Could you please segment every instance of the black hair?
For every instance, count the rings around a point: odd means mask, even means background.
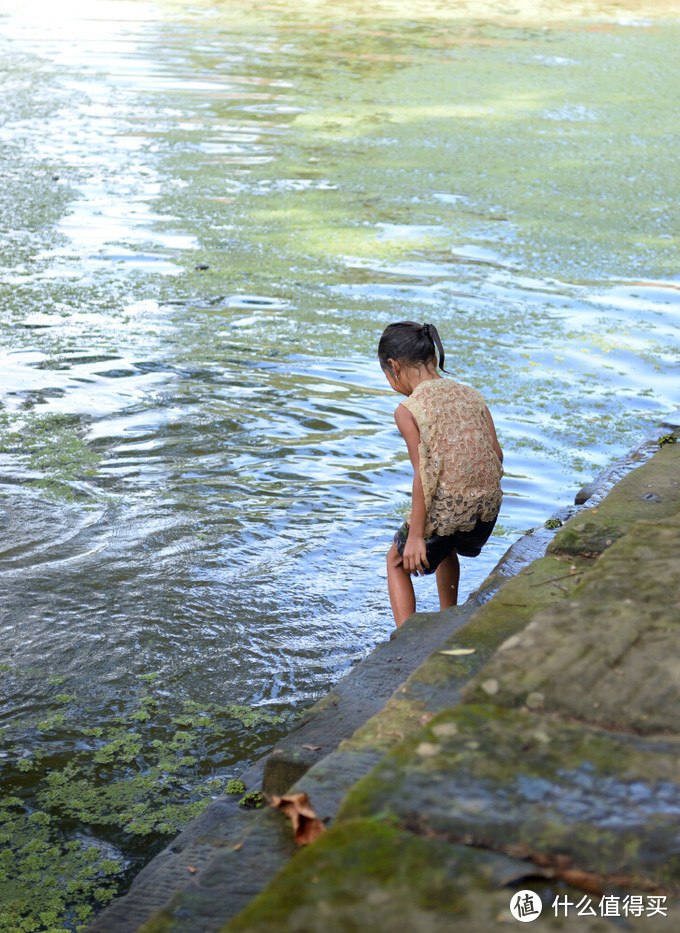
[[[435,356],[435,350],[439,355],[439,368],[446,373],[444,367],[445,353],[437,329],[434,325],[429,323],[421,324],[409,321],[390,324],[385,330],[380,339],[378,347],[378,357],[382,369],[392,373],[388,360],[403,360],[407,365],[416,366],[423,364],[427,366],[431,363]]]

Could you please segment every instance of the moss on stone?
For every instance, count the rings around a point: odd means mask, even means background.
[[[509,638],[464,691],[466,701],[483,701],[509,706],[526,706],[559,712],[611,728],[630,729],[646,734],[662,731],[680,734],[680,626],[674,582],[680,570],[680,517],[672,517],[652,522],[639,522],[598,560],[593,569],[573,591],[573,598],[537,614],[524,630]]]
[[[680,445],[668,445],[663,447],[647,462],[620,480],[597,507],[582,510],[569,520],[557,533],[548,549],[548,553],[576,556],[597,556],[628,531],[635,522],[642,519],[653,520],[675,514],[680,508],[680,486],[677,481],[680,470]]]
[[[606,876],[625,876],[633,883],[680,884],[673,865],[677,813],[680,806],[680,789],[676,769],[679,742],[614,734],[526,711],[467,705],[447,710],[432,719],[421,732],[396,746],[368,776],[356,784],[348,795],[337,817],[338,824],[380,813],[421,834],[443,834],[452,841],[462,841],[508,853],[539,854],[549,860],[566,859],[580,869]]]
[[[448,844],[445,840],[420,838],[400,829],[379,816],[349,821],[334,828],[297,856],[277,877],[271,886],[222,930],[231,933],[280,933],[281,929],[323,933],[352,930],[408,930],[449,931],[464,919],[466,930],[482,930],[508,902],[507,894],[493,891],[500,879],[517,868],[508,859]]]

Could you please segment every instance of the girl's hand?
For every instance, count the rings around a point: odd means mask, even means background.
[[[425,573],[425,569],[430,567],[426,557],[426,549],[424,537],[415,535],[411,531],[406,541],[402,558],[404,567],[409,574],[421,575]]]

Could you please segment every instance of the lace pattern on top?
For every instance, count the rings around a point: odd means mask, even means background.
[[[500,509],[502,495],[500,481],[503,472],[501,462],[495,453],[486,415],[486,404],[481,394],[475,389],[446,378],[439,378],[420,383],[402,403],[412,414],[420,431],[419,460],[426,511],[425,537],[471,530],[478,520],[491,521],[496,517]]]

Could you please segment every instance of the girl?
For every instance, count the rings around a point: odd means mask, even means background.
[[[378,350],[379,361],[390,387],[407,397],[395,410],[395,421],[406,443],[414,473],[411,510],[406,517],[406,522],[396,534],[387,558],[388,584],[391,605],[397,628],[415,611],[416,604],[411,575],[436,573],[441,610],[457,604],[459,577],[458,555],[477,557],[493,530],[501,504],[502,453],[491,416],[481,394],[475,389],[441,377],[437,371],[437,350],[440,370],[444,371],[445,354],[435,325],[401,322],[388,325],[380,340]]]

